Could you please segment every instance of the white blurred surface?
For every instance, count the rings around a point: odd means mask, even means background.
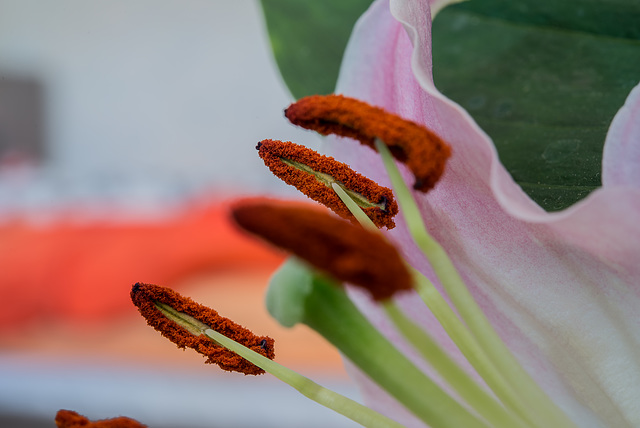
[[[259,4],[251,0],[94,0],[57,0],[53,2],[34,0],[0,0],[0,78],[16,76],[36,79],[43,85],[47,161],[40,167],[25,167],[0,170],[0,204],[3,210],[34,210],[105,201],[111,204],[154,209],[157,205],[208,191],[220,193],[239,190],[250,193],[285,192],[286,186],[270,175],[257,156],[254,145],[263,138],[291,140],[313,146],[317,139],[313,134],[294,128],[283,117],[283,110],[292,100],[280,77],[270,53]]]
[[[15,355],[0,356],[0,413],[23,414],[52,421],[59,408],[73,410],[94,420],[120,416],[132,417],[151,427],[165,427],[284,428],[289,427],[320,428],[329,427],[342,428],[361,426],[305,398],[292,388],[268,375],[255,377],[232,373],[221,373],[215,367],[202,365],[202,370],[162,371],[156,368],[112,366],[101,364],[90,365],[85,361],[54,361]],[[319,383],[357,400],[357,392],[343,380],[325,378]]]

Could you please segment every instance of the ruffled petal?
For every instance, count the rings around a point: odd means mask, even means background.
[[[640,85],[638,85],[631,92],[623,106],[612,121],[605,143],[603,157],[602,181],[604,187],[619,186],[640,187]]]
[[[431,20],[428,2],[415,0],[376,1],[356,25],[346,52],[336,92],[358,98],[430,127],[452,146],[453,155],[443,178],[428,195],[416,195],[429,231],[445,247],[475,297],[504,340],[537,381],[580,427],[640,426],[640,418],[640,304],[640,189],[605,186],[564,212],[548,214],[528,198],[500,163],[494,145],[463,108],[440,94],[434,86],[431,73]],[[334,139],[326,146],[333,156],[380,183],[389,185],[377,153],[352,141]],[[431,278],[435,276],[411,241],[402,220],[390,234],[410,262]],[[610,138],[629,142],[637,132],[636,94],[612,127]],[[415,297],[403,300],[402,305],[436,336],[446,340],[432,318],[424,314],[426,307]],[[381,329],[388,329],[383,315],[365,299],[356,299]],[[612,156],[624,171],[639,167],[630,156]],[[380,393],[371,405],[389,408],[380,402]]]
[[[429,0],[430,10],[431,16],[433,20],[437,14],[443,9],[451,4],[460,3],[469,0]]]

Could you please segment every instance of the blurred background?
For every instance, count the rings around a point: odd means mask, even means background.
[[[191,350],[181,351],[146,325],[128,298],[131,285],[137,281],[169,286],[256,331],[277,338],[276,360],[356,399],[357,393],[348,381],[338,353],[303,326],[285,330],[272,321],[264,309],[263,296],[269,276],[284,257],[239,234],[226,220],[229,201],[244,195],[268,195],[295,198],[299,195],[270,175],[256,154],[255,143],[264,138],[291,140],[317,149],[318,137],[289,125],[281,112],[292,100],[272,59],[259,2],[248,0],[121,0],[99,1],[75,0],[0,0],[0,303],[0,427],[49,427],[58,408],[72,409],[95,420],[125,414],[153,427],[344,427],[355,425],[312,403],[267,375],[257,378],[227,373],[203,364],[203,358]]]

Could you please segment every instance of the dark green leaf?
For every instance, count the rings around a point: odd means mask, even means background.
[[[283,78],[294,97],[298,98],[313,94],[328,94],[334,91],[342,56],[352,29],[356,21],[369,5],[372,0],[261,0],[274,55]]]
[[[434,22],[433,34],[434,56],[434,77],[437,87],[445,94],[463,106],[495,141],[501,160],[518,184],[544,208],[551,211],[563,209],[582,198],[601,185],[600,176],[603,144],[610,122],[630,91],[640,80],[640,2],[635,0],[473,0],[444,9]]]

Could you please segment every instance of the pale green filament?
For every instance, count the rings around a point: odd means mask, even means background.
[[[504,378],[498,367],[493,363],[482,349],[467,327],[458,317],[440,293],[431,282],[417,270],[413,269],[414,283],[419,295],[442,326],[448,335],[468,361],[505,406],[517,415],[530,426],[540,426],[536,422],[536,415],[531,407],[526,404],[512,387]]]
[[[469,292],[443,248],[429,235],[424,224],[418,207],[410,191],[397,168],[391,154],[382,140],[376,139],[375,146],[381,156],[395,191],[409,230],[415,242],[429,260],[438,278],[464,321],[482,349],[497,368],[499,366],[504,378],[528,405],[532,412],[543,427],[574,427],[573,423],[566,416],[549,398],[521,366],[497,334]]]
[[[460,396],[464,400],[483,417],[496,428],[522,428],[528,426],[502,406],[470,377],[464,370],[460,368],[429,334],[407,317],[392,300],[382,303],[385,311],[394,324],[403,335],[421,354],[442,377]]]
[[[244,358],[297,390],[305,396],[318,403],[341,414],[366,427],[379,428],[402,428],[402,425],[371,409],[329,389],[323,387],[294,371],[273,361],[211,329],[207,329],[203,333],[212,340]]]
[[[299,162],[284,158],[279,159],[287,165],[312,175],[315,177],[317,181],[330,188],[334,185],[338,186],[349,195],[351,199],[355,201],[358,206],[362,208],[378,208],[382,210],[386,210],[386,203],[374,203],[370,201],[363,195],[345,187],[344,184],[334,178],[331,175],[316,171],[309,167],[309,166]]]
[[[267,307],[276,320],[283,320],[288,325],[299,322],[307,325],[327,339],[349,360],[400,403],[431,427],[435,428],[486,427],[488,426],[445,392],[390,343],[359,311],[351,301],[342,287],[337,282],[308,269],[304,275],[305,267],[294,259],[289,259],[272,279],[267,296]],[[290,312],[292,306],[304,309]],[[287,273],[293,271],[293,279]],[[298,292],[301,285],[304,293]]]
[[[206,330],[212,328],[204,323],[185,313],[178,311],[172,307],[159,301],[155,301],[154,304],[159,311],[167,318],[184,328],[193,335],[198,336],[202,334]]]
[[[346,192],[343,187],[334,182],[330,185],[336,193],[354,216],[359,223],[366,229],[373,231],[379,231],[378,227],[374,224],[372,220],[361,210],[359,205],[350,197],[349,193]]]
[[[529,407],[519,397],[506,382],[499,371],[487,357],[469,331],[432,283],[418,271],[408,265],[414,276],[414,285],[420,296],[443,327],[449,336],[467,359],[498,397],[507,407],[524,421],[529,421],[529,425],[534,426],[535,415]],[[371,230],[380,231],[373,223],[338,186],[334,186],[334,190],[343,201],[363,227]],[[420,349],[420,345],[413,342],[416,333],[411,333],[411,337],[407,336],[403,325],[398,325],[398,319],[388,314],[397,327],[413,345]],[[467,402],[476,409],[481,408],[480,415],[489,410],[482,400]],[[440,374],[450,383],[445,374]],[[427,356],[426,361],[433,363]],[[463,398],[467,399],[466,395],[460,394]],[[459,389],[452,383],[453,388]],[[439,369],[434,364],[434,368]]]
[[[293,387],[309,398],[367,427],[382,428],[402,428],[400,424],[350,399],[319,385],[307,378],[267,358],[213,330],[206,324],[185,313],[181,312],[166,304],[157,301],[153,304],[166,317],[196,336],[203,334],[216,343],[234,352]]]

